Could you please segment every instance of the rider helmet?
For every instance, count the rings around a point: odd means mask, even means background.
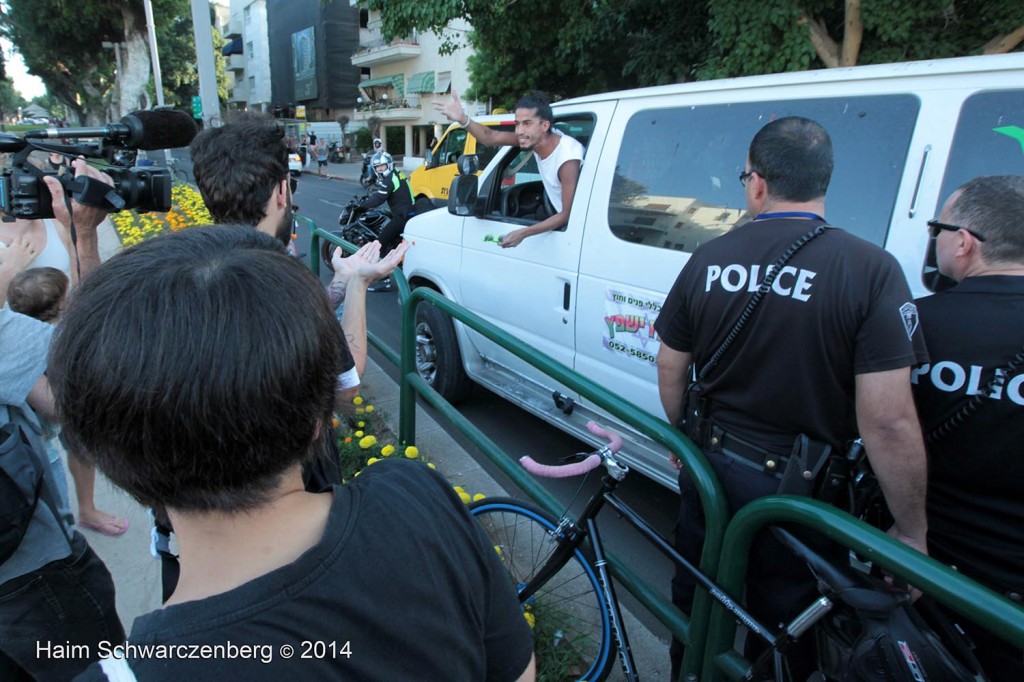
[[[382,140],[379,138],[374,138],[373,141],[373,146],[376,150],[380,150],[382,146]]]
[[[392,156],[388,152],[380,151],[373,155],[371,162],[371,166],[379,177],[383,177],[391,173],[394,167]],[[385,166],[382,170],[381,166]]]

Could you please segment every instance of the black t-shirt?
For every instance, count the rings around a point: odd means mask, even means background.
[[[1024,373],[1019,370],[1006,379],[1002,390],[997,390],[954,430],[927,445],[929,459],[928,516],[930,553],[940,560],[956,565],[962,572],[1001,591],[1024,592]],[[969,277],[952,289],[917,301],[931,362],[914,369],[912,376],[915,400],[925,435],[931,433],[990,383],[997,369],[1005,368],[1016,355],[1024,352],[1024,277],[1003,275]]]
[[[856,436],[855,375],[908,367],[926,359],[923,341],[917,329],[917,314],[906,281],[895,259],[883,250],[840,229],[830,229],[804,246],[785,266],[731,348],[702,383],[703,395],[712,398],[714,420],[728,431],[743,435],[774,451],[787,454],[799,433],[840,446]],[[750,222],[698,248],[681,271],[654,326],[664,344],[677,351],[691,353],[698,372],[727,337],[771,264],[797,239],[822,223],[816,220],[767,219]]]
[[[533,652],[533,639],[508,574],[486,536],[445,479],[422,464],[384,459],[368,468],[350,483],[334,487],[334,499],[322,540],[292,563],[223,594],[162,609],[136,619],[129,640],[132,645],[196,645],[256,647],[255,652],[233,658],[218,657],[199,660],[129,657],[130,666],[139,680],[205,681],[316,680],[515,680],[524,672]],[[79,680],[106,680],[96,663]],[[284,645],[293,646],[291,659],[280,655]]]

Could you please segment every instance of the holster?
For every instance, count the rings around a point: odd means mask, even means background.
[[[811,438],[805,434],[800,434],[796,439],[778,491],[779,493],[812,497],[834,505],[838,498],[839,494],[845,490],[845,485],[849,475],[849,464],[845,457],[838,453],[834,453],[831,445]]]

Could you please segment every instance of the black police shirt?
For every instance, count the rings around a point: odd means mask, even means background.
[[[1006,368],[1013,358],[1024,351],[1024,276],[995,275],[966,278],[953,289],[918,300],[923,330],[931,361],[912,370],[912,386],[926,437],[959,412],[976,394],[987,393],[990,397],[979,402],[976,410],[945,435],[927,443],[929,458],[928,518],[930,551],[938,560],[955,565],[964,573],[1002,592],[1024,592],[1024,403],[1024,371],[1005,373],[1002,387],[988,387],[998,371]]]
[[[705,396],[712,398],[714,420],[727,431],[744,436],[775,452],[788,453],[796,436],[802,433],[839,447],[856,436],[855,375],[909,367],[927,359],[909,287],[895,258],[876,246],[840,229],[829,229],[798,251],[781,271],[738,338],[701,385]],[[698,372],[729,334],[768,269],[796,240],[821,224],[818,220],[781,218],[751,221],[697,248],[678,277],[654,326],[662,342],[674,350],[691,353]]]

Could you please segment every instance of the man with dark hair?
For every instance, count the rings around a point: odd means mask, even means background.
[[[507,574],[492,546],[445,479],[419,462],[386,460],[373,465],[352,481],[319,494],[304,492],[300,471],[332,416],[334,384],[345,346],[326,296],[315,277],[270,238],[243,226],[196,228],[151,240],[116,255],[80,286],[57,332],[51,357],[51,383],[69,438],[81,443],[109,478],[145,505],[164,506],[173,521],[181,549],[181,574],[175,593],[162,610],[137,618],[129,640],[132,646],[163,645],[178,653],[203,645],[214,653],[204,661],[178,655],[156,658],[131,649],[90,668],[84,679],[121,679],[130,672],[144,680],[268,680],[316,678],[502,680],[533,679],[532,637]],[[322,643],[328,655],[302,656],[307,642]],[[189,352],[180,352],[180,339],[189,339]],[[280,653],[293,646],[294,658]]]
[[[958,282],[954,288],[917,300],[931,362],[912,371],[913,394],[921,417],[929,460],[928,516],[931,555],[1020,604],[1024,591],[1024,461],[1021,457],[1024,427],[1024,336],[1021,332],[1024,315],[1024,176],[992,176],[973,179],[956,190],[945,203],[937,220],[928,221],[940,272]],[[964,625],[977,646],[976,652],[987,674],[995,681],[1024,679],[1023,653],[979,626],[968,621]]]
[[[288,245],[291,239],[293,221],[290,184],[284,128],[269,115],[241,112],[223,127],[206,129],[194,138],[190,148],[196,181],[208,209],[217,223],[248,224]],[[339,382],[340,398],[344,400],[354,395],[365,368],[368,346],[366,334],[365,294],[372,282],[387,276],[401,261],[407,246],[403,241],[382,259],[379,244],[375,242],[367,245],[351,257],[343,258],[340,247],[335,250],[332,264],[335,274],[328,288],[333,306],[346,303],[341,321],[354,365],[343,369]]]
[[[556,213],[531,226],[513,230],[502,237],[500,244],[503,248],[515,247],[527,237],[551,231],[565,226],[568,222],[583,158],[583,147],[578,141],[553,127],[553,113],[547,96],[539,92],[535,92],[520,99],[515,108],[516,132],[506,132],[474,122],[464,110],[457,94],[453,89],[453,100],[446,104],[435,102],[435,109],[445,115],[449,121],[457,122],[465,128],[484,146],[518,145],[521,149],[533,152],[546,194]]]
[[[47,358],[53,326],[0,306],[0,426],[19,425],[31,445],[31,456],[23,449],[10,449],[16,439],[5,434],[0,440],[3,450],[0,465],[28,502],[35,501],[28,524],[14,551],[0,565],[0,680],[60,680],[69,679],[99,657],[98,646],[102,641],[123,641],[124,631],[116,612],[114,586],[109,571],[81,534],[73,529],[63,465],[56,454],[51,459],[43,445],[40,418],[54,420],[56,415],[47,375]],[[100,263],[96,229],[106,213],[72,201],[82,277],[87,275]],[[52,196],[54,215],[65,225],[71,224],[63,188],[54,176],[43,178]],[[16,241],[0,263],[0,279],[7,280],[11,269],[32,259],[23,242]],[[77,177],[87,176],[112,185],[110,178],[78,159],[71,164]],[[16,491],[4,486],[5,503],[11,503]],[[10,528],[3,527],[3,541],[8,542]]]
[[[834,164],[828,132],[811,120],[789,116],[767,124],[754,136],[741,178],[751,221],[698,248],[680,273],[654,326],[662,341],[657,359],[660,398],[669,421],[682,427],[705,454],[721,480],[733,513],[754,499],[779,492],[810,494],[819,462],[830,453],[841,453],[859,432],[896,522],[890,533],[923,553],[926,549],[925,491],[926,479],[924,448],[910,392],[910,367],[926,357],[909,289],[896,260],[882,249],[824,223],[824,197]],[[752,613],[772,625],[790,620],[817,595],[815,583],[807,568],[765,532],[754,541],[748,570],[747,601]],[[694,563],[698,563],[705,533],[703,511],[689,475],[680,471],[681,505],[676,530],[678,549]],[[673,582],[673,602],[688,612],[695,592],[692,577],[680,570]],[[790,663],[802,661],[806,668],[794,672],[793,679],[805,679],[813,669],[814,651],[798,650],[789,656]],[[683,647],[673,643],[673,680],[678,674]],[[760,284],[762,290],[753,313],[741,315]],[[823,550],[841,561],[844,554],[826,546]]]

